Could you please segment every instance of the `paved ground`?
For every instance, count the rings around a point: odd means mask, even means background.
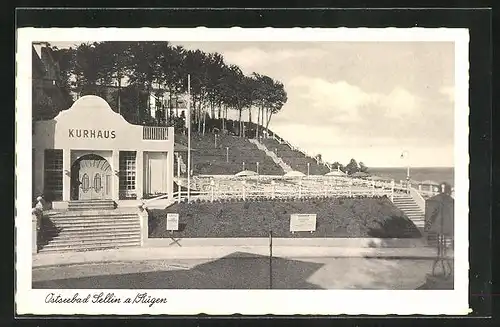
[[[269,268],[269,257],[239,252],[216,259],[181,259],[163,260],[84,264],[56,267],[39,267],[33,269],[33,288],[44,288],[89,289],[97,288],[116,289],[269,289],[271,281],[273,289],[415,289],[422,288],[426,281],[426,274],[430,273],[433,261],[428,259],[379,259],[356,257],[358,258],[272,258],[272,273]]]
[[[194,246],[179,246],[174,243],[172,246],[167,246],[163,243],[163,247],[134,247],[94,251],[72,252],[54,252],[40,253],[33,255],[32,267],[42,267],[60,265],[92,263],[96,262],[153,261],[180,259],[203,259],[212,260],[228,256],[238,251],[263,256],[269,255],[269,245],[261,246],[266,242],[251,242],[255,239],[247,239],[247,245],[242,245],[240,239],[236,245],[214,246],[209,242],[204,242]],[[433,259],[436,255],[436,249],[425,247],[380,248],[376,247],[368,247],[374,241],[369,239],[352,239],[352,241],[360,241],[347,243],[342,248],[339,243],[335,246],[318,246],[319,243],[302,246],[285,245],[272,247],[274,256],[289,258],[299,257],[304,258],[309,257],[316,258],[320,257],[331,258],[366,258]],[[411,244],[394,244],[404,246],[411,246]],[[225,240],[229,245],[231,240]],[[181,240],[180,244],[184,244]]]

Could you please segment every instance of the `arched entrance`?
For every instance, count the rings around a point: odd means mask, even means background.
[[[80,157],[74,162],[71,168],[71,200],[90,200],[111,199],[111,191],[112,187],[111,183],[112,179],[112,170],[110,165],[107,160],[100,156],[95,154],[88,154]]]

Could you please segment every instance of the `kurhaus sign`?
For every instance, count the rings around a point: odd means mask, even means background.
[[[109,139],[113,139],[117,136],[114,130],[109,130],[77,129],[68,129],[69,138],[88,138]]]

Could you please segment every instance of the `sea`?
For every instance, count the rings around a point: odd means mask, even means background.
[[[431,180],[440,183],[445,182],[454,187],[454,167],[419,167],[411,168],[410,166],[410,177],[412,180],[419,181]],[[407,175],[407,168],[399,168],[389,167],[385,168],[378,167],[374,168],[369,168],[368,172],[373,175],[393,179],[396,181],[405,180]]]

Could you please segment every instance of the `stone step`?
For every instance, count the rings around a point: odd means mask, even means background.
[[[112,200],[74,200],[68,202],[68,206],[76,206],[84,204],[106,205],[113,205],[116,203]]]
[[[133,227],[140,226],[138,221],[123,221],[121,222],[110,223],[108,222],[93,223],[83,222],[63,222],[55,224],[55,228],[60,229],[72,228],[73,229],[92,229],[115,228],[120,228]],[[46,226],[42,227],[47,230],[53,230],[53,228]]]
[[[115,206],[101,205],[82,205],[78,206],[71,206],[73,207],[68,206],[68,210],[73,211],[77,211],[96,210],[114,210],[115,208]]]
[[[39,252],[65,252],[76,251],[74,252],[82,251],[86,251],[97,250],[118,248],[127,247],[135,247],[140,246],[140,240],[136,240],[132,241],[127,240],[119,243],[118,241],[111,243],[100,243],[80,245],[75,246],[67,245],[59,245],[51,246],[50,244],[45,246],[41,248]]]
[[[88,217],[92,218],[93,217],[97,218],[102,217],[112,217],[133,216],[137,216],[139,212],[135,211],[128,211],[126,212],[114,210],[110,211],[90,210],[89,211],[81,212],[65,211],[67,212],[58,212],[44,213],[44,217],[53,218],[59,218]]]
[[[49,244],[52,245],[61,244],[74,245],[92,243],[113,243],[114,241],[131,240],[140,240],[140,232],[132,232],[127,234],[122,234],[94,235],[89,235],[85,236],[79,235],[59,235],[50,240]]]
[[[140,224],[134,224],[126,225],[122,225],[114,226],[100,226],[80,227],[70,226],[62,228],[56,227],[45,228],[43,232],[52,233],[59,233],[59,235],[65,234],[78,235],[90,234],[94,235],[101,234],[112,234],[126,232],[140,232]]]
[[[123,215],[111,216],[104,215],[98,216],[56,216],[43,218],[49,220],[52,222],[73,222],[77,221],[96,222],[104,222],[102,221],[110,222],[128,220],[138,220],[139,216],[136,214],[132,215],[128,215],[124,216]]]
[[[67,203],[114,203],[114,200],[108,199],[81,199],[79,200],[72,200]]]

